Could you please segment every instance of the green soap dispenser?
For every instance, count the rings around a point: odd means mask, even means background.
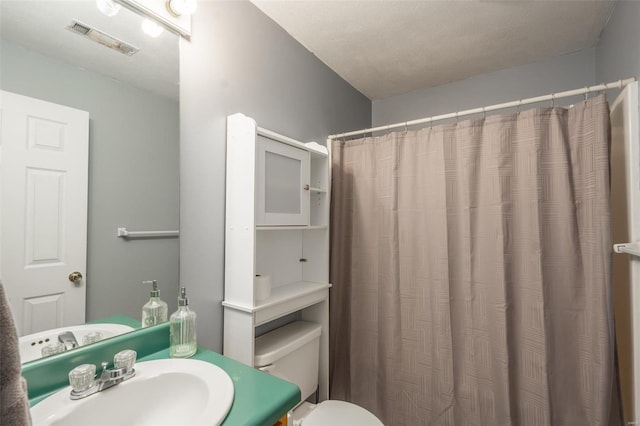
[[[195,354],[197,350],[196,333],[196,313],[189,308],[185,288],[181,286],[178,301],[179,309],[170,316],[170,357],[175,358],[187,358]]]
[[[152,285],[152,289],[150,293],[150,300],[142,307],[142,328],[168,321],[167,320],[168,312],[168,307],[167,303],[161,300],[159,296],[160,293],[158,289],[157,280],[155,280],[141,282],[146,285],[150,284]]]

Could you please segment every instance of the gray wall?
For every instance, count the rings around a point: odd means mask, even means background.
[[[534,63],[481,75],[445,85],[412,92],[374,101],[372,120],[374,126],[398,122],[540,95],[621,79],[640,76],[640,24],[640,1],[618,1],[608,24],[602,34],[598,45],[594,48]],[[616,91],[610,91],[610,100],[615,99]]]
[[[323,144],[328,134],[369,126],[371,118],[371,102],[345,82],[248,1],[200,2],[192,21],[193,41],[181,43],[181,91],[180,95],[181,135],[180,155],[181,161],[181,225],[180,282],[187,287],[191,303],[198,315],[198,343],[219,352],[222,348],[223,320],[221,302],[223,298],[224,274],[225,150],[226,115],[241,112],[255,119],[261,127],[304,141],[314,140]]]
[[[373,126],[383,125],[484,106],[592,85],[596,83],[595,62],[595,48],[538,62],[481,75],[445,85],[395,96],[373,102]]]
[[[0,78],[0,89],[88,111],[90,115],[89,195],[87,289],[87,319],[92,320],[115,314],[124,314],[140,319],[142,305],[148,300],[149,291],[138,284],[144,279],[158,279],[164,299],[176,306],[179,259],[179,243],[177,239],[165,240],[125,241],[115,236],[117,227],[125,226],[132,230],[141,229],[179,229],[179,113],[178,102],[123,84],[108,77],[83,70],[3,40],[0,49],[2,71]]]
[[[603,32],[599,43],[596,49],[596,75],[599,82],[606,82],[640,76],[640,1],[618,1],[606,28]]]

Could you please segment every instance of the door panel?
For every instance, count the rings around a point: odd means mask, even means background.
[[[52,319],[56,323],[62,323],[64,316],[65,297],[64,293],[57,294],[38,296],[23,299],[23,318],[24,328],[30,330],[35,330],[34,332],[41,330],[51,329]]]
[[[35,169],[27,167],[26,172],[27,176],[25,190],[26,197],[25,244],[26,251],[25,262],[25,268],[64,263],[64,249],[63,226],[64,212],[62,206],[64,199],[64,171]]]

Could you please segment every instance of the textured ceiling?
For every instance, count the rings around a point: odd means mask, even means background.
[[[166,31],[157,38],[152,38],[141,32],[142,18],[123,7],[117,15],[110,17],[101,14],[97,9],[95,0],[0,0],[0,34],[3,39],[82,68],[105,75],[133,86],[177,100],[179,95],[179,64],[178,37]],[[73,19],[80,21],[137,47],[141,50],[132,56],[127,56],[84,38],[65,29]]]
[[[595,46],[615,3],[609,0],[595,1],[563,0],[531,1],[518,0],[502,1],[482,0],[450,1],[314,1],[250,0],[259,8],[320,59],[354,87],[373,100],[460,80],[480,74],[533,62]]]

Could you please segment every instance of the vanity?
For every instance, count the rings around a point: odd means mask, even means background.
[[[83,347],[28,363],[23,366],[23,375],[27,381],[30,403],[32,407],[69,385],[67,373],[79,365],[86,363],[100,365],[101,361],[112,360],[115,354],[126,349],[134,349],[138,355],[136,364],[148,361],[169,359],[169,322],[155,326],[144,328]],[[189,359],[203,361],[221,368],[232,380],[234,391],[233,403],[222,425],[273,425],[300,401],[300,391],[297,386],[247,366],[222,355],[199,347],[197,353]],[[105,392],[118,392],[117,386]]]

